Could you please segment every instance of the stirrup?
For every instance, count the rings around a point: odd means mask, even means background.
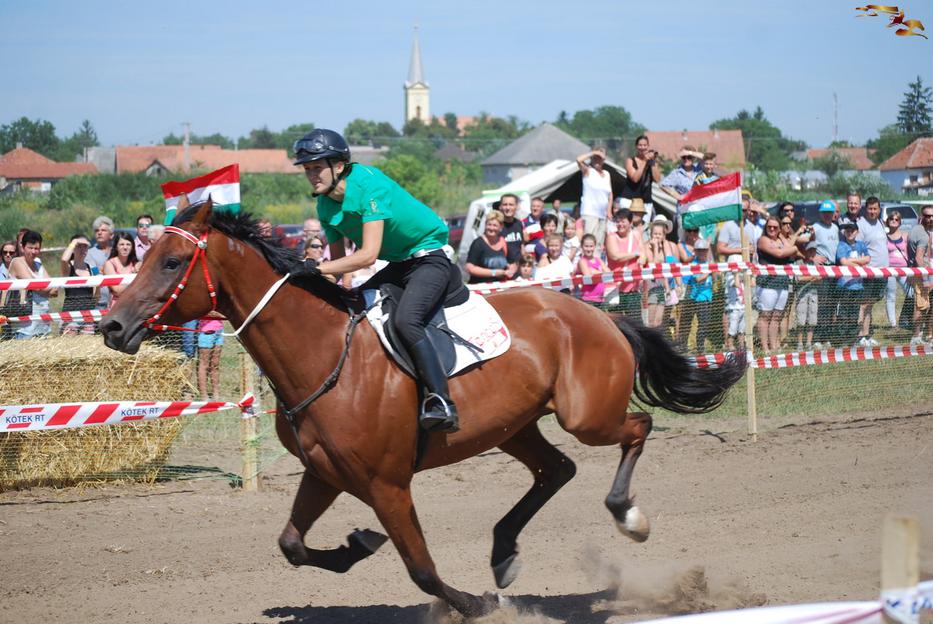
[[[453,404],[440,395],[435,393],[428,393],[423,399],[419,416],[419,421],[422,428],[430,432],[439,431],[451,433],[459,431],[459,423],[455,408]],[[441,404],[435,408],[428,412],[428,402],[435,399]]]

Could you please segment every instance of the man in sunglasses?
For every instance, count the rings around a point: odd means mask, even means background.
[[[317,211],[329,244],[331,259],[318,263],[310,259],[292,271],[292,275],[310,275],[336,276],[370,267],[378,258],[390,263],[368,282],[368,286],[394,282],[404,289],[392,321],[394,328],[410,354],[420,377],[427,389],[420,416],[421,427],[429,431],[456,432],[459,428],[457,410],[449,395],[446,373],[433,346],[425,334],[425,325],[448,295],[465,288],[458,270],[451,264],[442,248],[448,241],[448,228],[439,216],[378,169],[352,162],[348,144],[340,134],[328,129],[315,129],[294,144],[295,165],[301,165],[317,199]],[[344,238],[349,239],[358,248],[350,255],[345,255]]]

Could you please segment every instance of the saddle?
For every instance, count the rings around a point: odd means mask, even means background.
[[[450,292],[434,313],[426,327],[426,336],[438,354],[448,378],[480,362],[499,356],[508,350],[511,340],[510,333],[493,307],[481,296],[463,287]],[[402,292],[401,286],[385,283],[380,285],[378,290],[363,290],[367,319],[376,332],[389,355],[411,376],[419,379],[410,356],[399,339],[390,320],[395,311]]]

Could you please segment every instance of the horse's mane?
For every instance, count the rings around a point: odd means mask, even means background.
[[[222,210],[211,210],[208,226],[234,239],[244,242],[257,250],[276,273],[284,275],[303,259],[296,250],[283,247],[264,237],[260,233],[257,220],[248,212],[234,212]],[[353,298],[351,293],[322,277],[314,276],[292,278],[290,282],[308,291],[330,304],[341,309],[347,309],[349,300]],[[199,202],[186,208],[175,216],[171,225],[178,227],[185,223],[192,221],[197,211],[205,202]]]

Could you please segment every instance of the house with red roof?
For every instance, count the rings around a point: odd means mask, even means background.
[[[882,163],[878,167],[881,172],[881,177],[897,192],[927,196],[933,195],[933,137],[926,137],[917,139]]]
[[[19,143],[16,148],[0,156],[0,190],[27,189],[39,192],[48,192],[53,184],[68,176],[97,173],[97,168],[91,163],[63,163],[52,160],[28,148],[23,147]]]
[[[812,162],[813,160],[826,157],[833,153],[835,153],[846,158],[852,166],[846,170],[863,171],[874,169],[875,165],[871,159],[871,155],[875,153],[876,150],[863,147],[839,147],[837,148],[813,148],[805,150],[805,159]]]
[[[717,168],[732,171],[743,170],[746,166],[746,155],[742,130],[719,130],[715,129],[700,131],[649,131],[645,133],[649,140],[650,147],[655,150],[667,160],[679,161],[678,154],[684,147],[688,146],[702,152],[714,152],[717,156]]]

